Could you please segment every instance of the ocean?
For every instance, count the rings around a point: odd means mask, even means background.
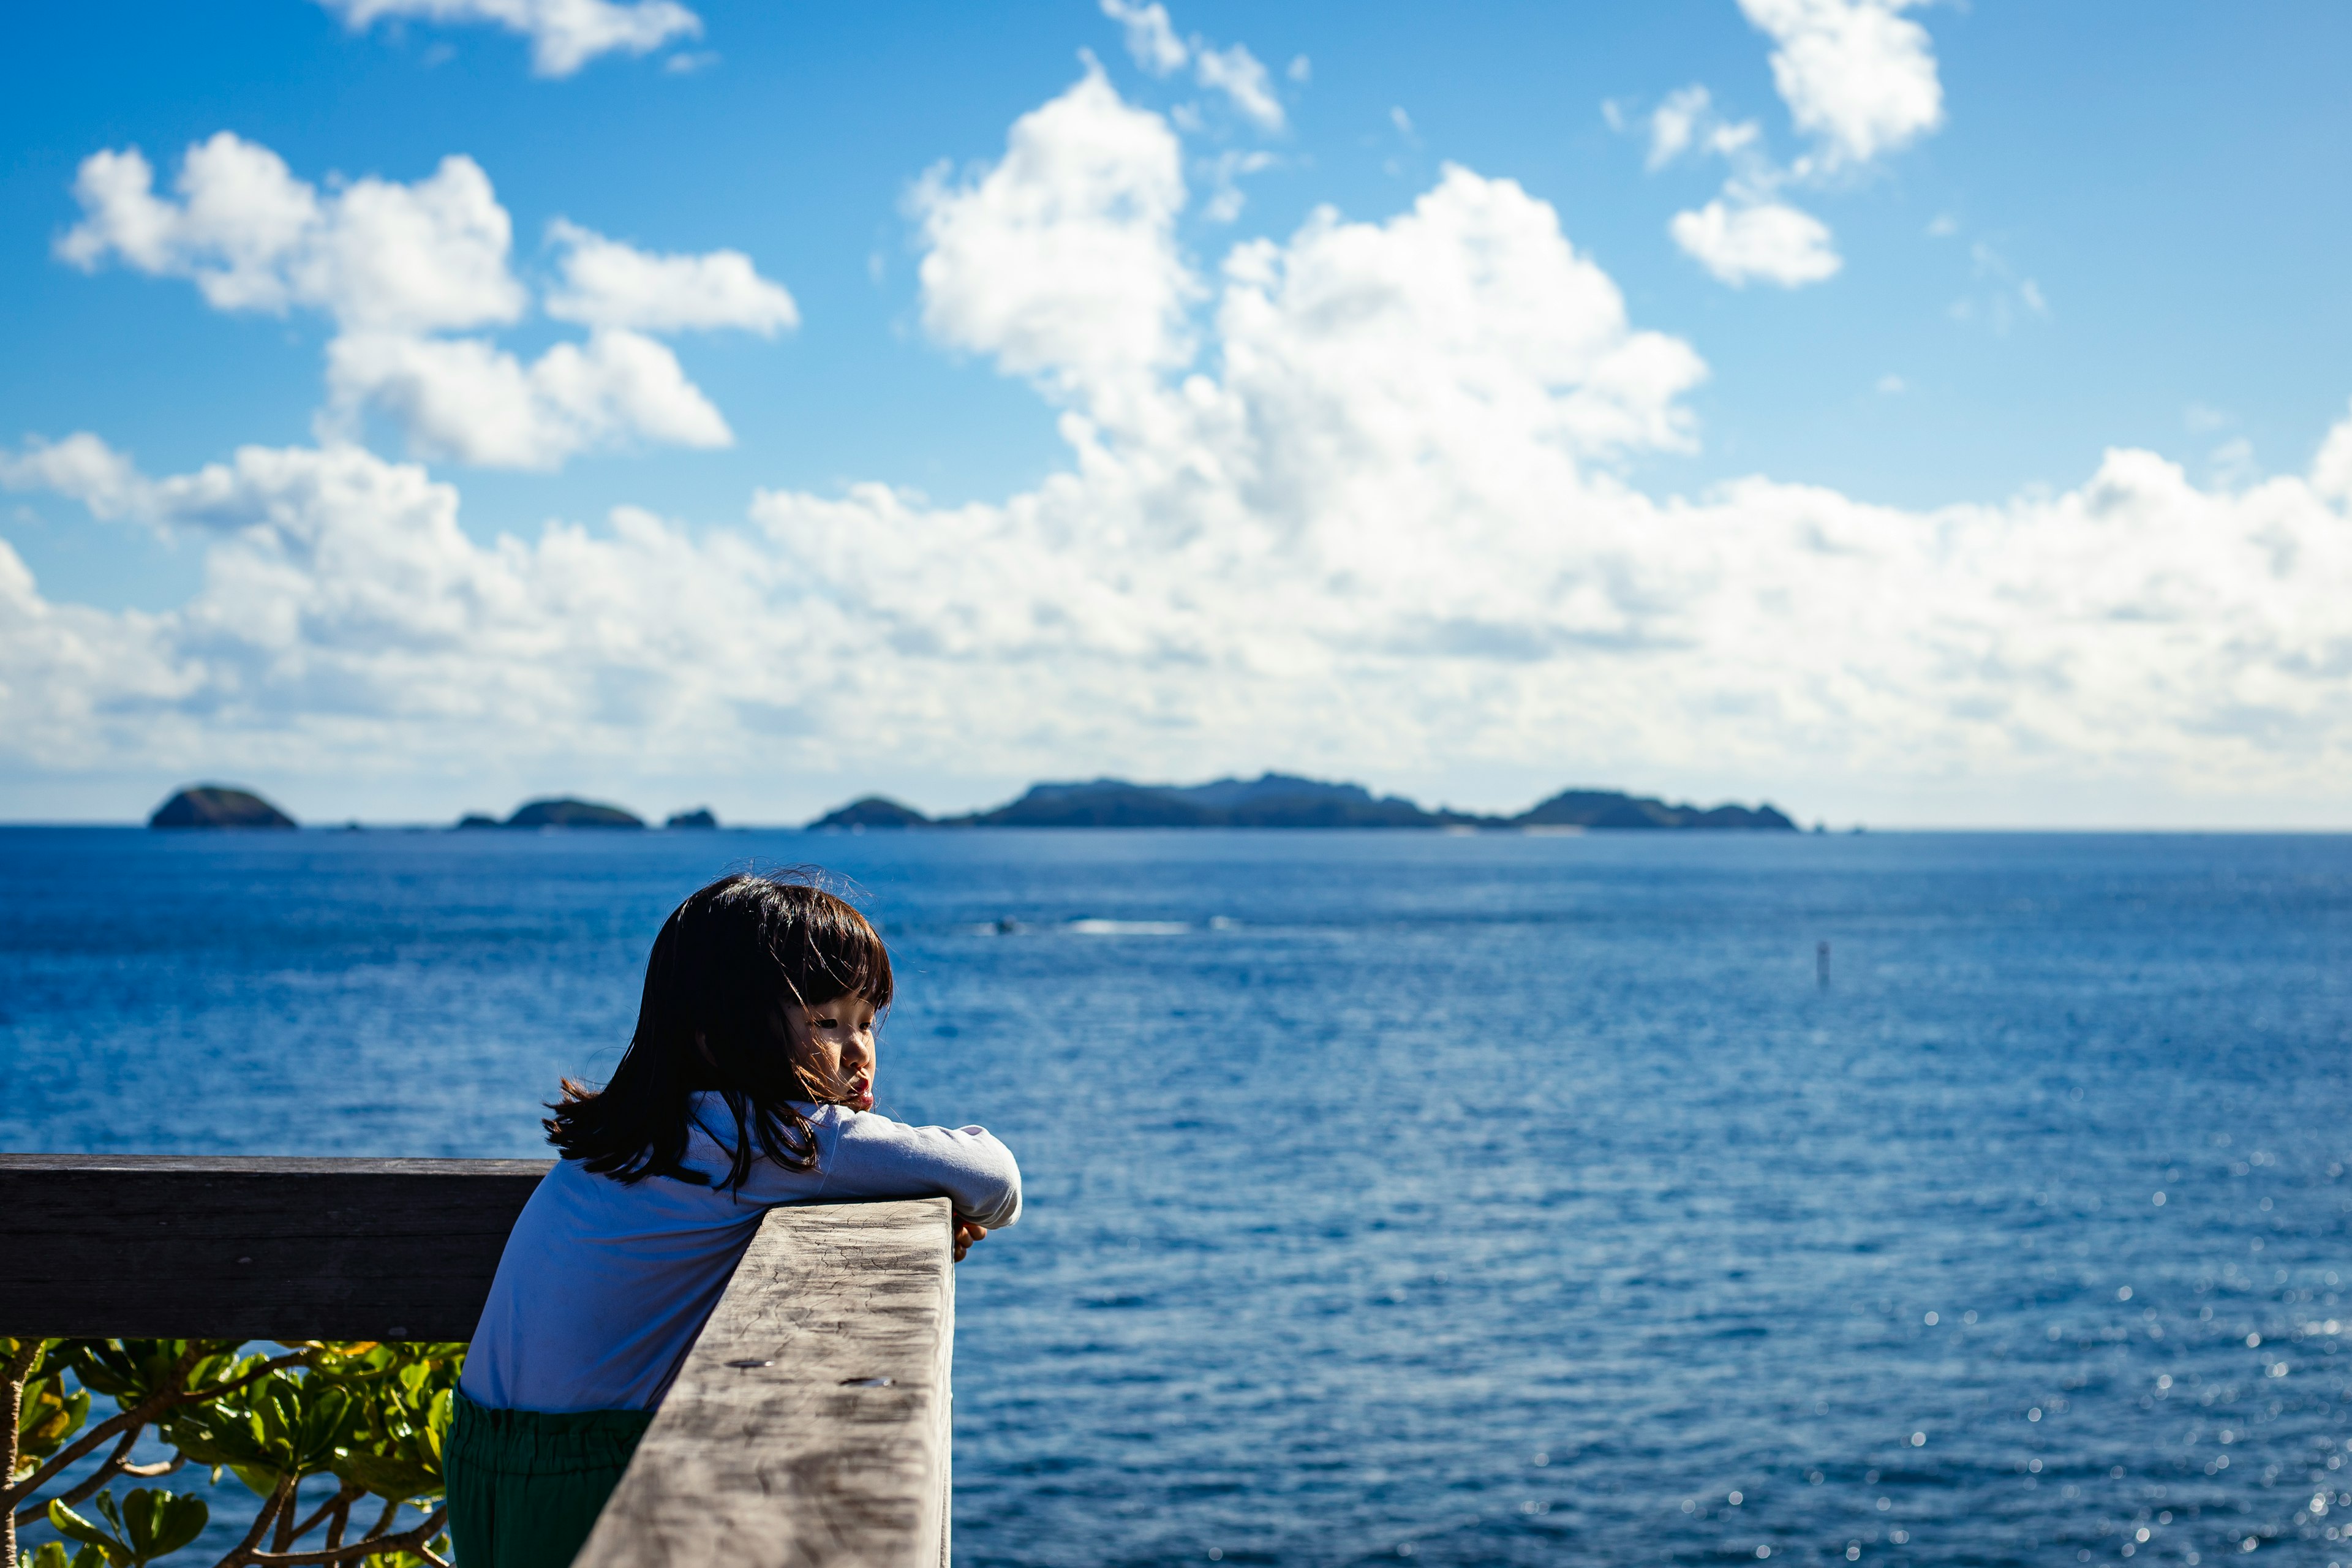
[[[15,1151],[531,1156],[556,1079],[607,1071],[629,1035],[648,942],[676,900],[725,870],[816,864],[853,886],[898,955],[901,994],[882,1032],[880,1109],[903,1120],[986,1123],[1021,1157],[1029,1209],[961,1266],[956,1351],[955,1554],[962,1565],[1725,1563],[2352,1563],[2352,838],[2288,837],[1132,832],[165,835],[135,830],[0,828],[0,1146]]]

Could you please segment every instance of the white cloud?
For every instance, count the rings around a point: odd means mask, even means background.
[[[80,166],[74,191],[86,215],[58,244],[61,258],[89,271],[112,258],[150,275],[189,278],[215,309],[281,313],[294,305],[321,310],[345,327],[407,331],[458,330],[516,320],[527,306],[527,293],[508,269],[511,225],[480,167],[464,156],[446,157],[432,176],[409,185],[366,177],[325,195],[292,175],[276,153],[224,131],[189,148],[175,184],[178,202],[154,195],[152,169],[136,148],[94,153]]]
[[[2320,494],[2339,504],[2352,503],[2352,412],[2348,412],[2327,433],[2315,459],[2312,473],[2312,485]]]
[[[438,335],[515,321],[528,310],[530,292],[510,268],[511,222],[482,169],[465,156],[446,157],[430,178],[406,184],[371,177],[320,189],[293,176],[275,152],[223,132],[188,150],[172,199],[155,195],[152,170],[136,149],[100,152],[83,162],[75,188],[86,216],[58,242],[61,258],[89,270],[111,258],[151,275],[189,278],[215,309],[281,313],[299,306],[327,313],[340,329],[327,348],[328,404],[319,426],[335,438],[352,438],[370,410],[396,423],[417,453],[490,466],[548,469],[583,452],[656,442],[704,447],[729,445],[732,433],[668,348],[642,334],[725,328],[771,334],[799,323],[792,296],[733,249],[696,256],[648,254],[559,218],[551,226],[559,283],[544,302],[549,316],[592,328],[585,343],[558,343],[528,366],[485,338]]]
[[[1184,67],[1191,57],[1187,46],[1177,37],[1165,6],[1155,0],[1149,4],[1137,4],[1132,0],[1101,0],[1102,14],[1123,26],[1126,46],[1138,65],[1154,76],[1165,77]]]
[[[598,56],[616,50],[642,57],[674,38],[700,37],[703,25],[696,13],[670,0],[319,0],[356,33],[383,19],[413,19],[446,24],[490,24],[528,37],[532,45],[534,73],[546,77],[567,77]]]
[[[1733,287],[1760,278],[1790,288],[1825,280],[1842,267],[1829,230],[1819,219],[1780,200],[1778,193],[1792,183],[1819,183],[1906,144],[1942,123],[1941,89],[1928,35],[1900,13],[1924,0],[1738,0],[1744,14],[1778,44],[1770,60],[1776,85],[1798,129],[1814,138],[1818,151],[1782,167],[1766,155],[1756,122],[1731,123],[1718,116],[1707,88],[1695,84],[1670,93],[1649,116],[1648,167],[1654,172],[1696,150],[1725,158],[1733,168],[1718,199],[1697,210],[1677,213],[1668,226],[1678,246]],[[1623,112],[1612,102],[1602,106],[1612,129],[1624,129]],[[1931,236],[1952,232],[1948,217],[1929,224]],[[2039,294],[2028,283],[2019,295],[2038,310]]]
[[[2311,472],[2221,493],[2151,452],[2109,451],[2076,488],[1995,504],[1905,511],[1759,475],[1696,496],[1646,497],[1617,475],[1619,460],[1693,438],[1683,398],[1705,370],[1686,343],[1633,327],[1618,289],[1520,186],[1453,167],[1407,211],[1374,224],[1322,212],[1287,238],[1238,244],[1218,268],[1203,368],[1189,371],[1169,322],[1190,286],[1168,222],[1183,192],[1164,129],[1088,79],[1018,126],[999,165],[927,197],[926,318],[937,332],[1074,399],[1066,469],[1000,503],[940,508],[882,485],[757,495],[742,527],[694,530],[637,510],[478,543],[458,527],[456,489],[352,447],[247,452],[195,473],[149,479],[87,436],[5,458],[0,480],[58,488],[203,543],[205,587],[171,612],[109,614],[43,599],[22,561],[0,544],[0,758],[17,770],[123,766],[426,776],[730,779],[778,816],[906,776],[993,780],[1099,770],[1190,777],[1276,763],[1373,777],[1577,776],[1600,764],[1628,784],[1738,775],[1801,810],[1860,780],[1955,801],[2079,798],[2144,819],[2328,810],[2352,751],[2352,637],[2340,606],[2352,570],[2352,416],[2332,432]],[[1067,326],[1028,279],[1084,256],[1159,280],[1123,295],[1067,289]]]
[[[1266,132],[1281,131],[1286,122],[1284,110],[1274,91],[1266,69],[1244,45],[1235,44],[1222,51],[1210,48],[1195,41],[1195,77],[1202,86],[1223,93],[1238,111]]]
[[[1843,265],[1826,226],[1806,213],[1781,203],[1729,204],[1718,198],[1699,210],[1678,213],[1668,227],[1676,244],[1721,281],[1737,288],[1759,279],[1792,289],[1833,276]]]
[[[1242,44],[1218,49],[1197,35],[1188,41],[1178,37],[1167,8],[1158,0],[1099,0],[1102,14],[1121,25],[1128,51],[1140,68],[1152,76],[1165,78],[1191,64],[1199,85],[1224,95],[1237,111],[1266,132],[1280,131],[1286,119],[1265,67]],[[1306,56],[1295,57],[1288,70],[1292,80],[1306,81],[1310,68]]]
[[[1885,395],[1900,395],[1908,390],[1908,383],[1899,374],[1889,373],[1881,376],[1875,384],[1876,391]]]
[[[112,449],[94,435],[84,431],[53,443],[35,439],[21,454],[0,450],[0,489],[49,490],[80,502],[97,518],[106,521],[147,510],[149,487],[127,456]]]
[[[1730,161],[1736,167],[1735,182],[1767,190],[1786,177],[1764,162],[1758,145],[1761,134],[1755,121],[1727,122],[1716,113],[1708,89],[1696,84],[1670,93],[1650,117],[1651,144],[1646,164],[1654,173],[1689,151],[1701,151]]]
[[[719,413],[688,378],[669,348],[633,331],[602,327],[583,345],[558,343],[530,365],[478,339],[431,339],[398,334],[345,334],[329,345],[330,406],[320,422],[325,432],[346,438],[357,435],[362,413],[372,410],[396,421],[418,454],[482,466],[548,470],[582,453],[647,441],[705,448],[730,446],[733,436]]]
[[[1790,289],[1825,280],[1843,266],[1829,230],[1819,219],[1776,198],[1774,193],[1790,181],[1790,172],[1775,167],[1762,153],[1759,130],[1755,121],[1727,122],[1716,110],[1709,89],[1695,84],[1669,94],[1650,115],[1647,166],[1654,172],[1688,153],[1700,152],[1727,161],[1733,170],[1717,198],[1701,208],[1676,213],[1667,226],[1675,243],[1719,280],[1736,288],[1759,279]]]
[[[551,237],[562,251],[558,265],[563,281],[546,299],[544,307],[549,316],[594,326],[660,331],[731,328],[770,335],[800,323],[796,304],[783,287],[759,276],[749,256],[728,248],[698,256],[648,254],[559,218],[551,227]]]
[[[1065,94],[1018,120],[1009,132],[1005,158],[984,174],[959,184],[936,169],[918,184],[911,199],[929,248],[919,268],[925,327],[942,343],[994,356],[1002,367],[1097,403],[1133,398],[1150,374],[1187,362],[1193,351],[1184,312],[1199,286],[1172,247],[1173,224],[1185,200],[1180,142],[1161,118],[1125,104],[1097,68],[1092,68]]]
[[[1818,138],[1831,166],[1863,163],[1904,145],[1941,125],[1942,94],[1930,39],[1923,27],[1900,14],[1922,0],[1739,0],[1741,10],[1777,44],[1770,59],[1775,83],[1798,128]]]
[[[1311,80],[1312,66],[1309,58],[1304,54],[1294,56],[1287,68],[1286,73],[1290,80],[1303,84]]]
[[[1670,93],[1651,116],[1651,144],[1647,161],[1648,167],[1654,171],[1664,166],[1690,148],[1700,121],[1711,110],[1711,95],[1706,87],[1695,84]]]

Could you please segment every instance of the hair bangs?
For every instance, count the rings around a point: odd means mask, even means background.
[[[820,893],[820,900],[805,906],[802,918],[776,930],[781,942],[799,947],[799,952],[777,952],[778,964],[803,1005],[817,1006],[852,994],[866,998],[877,1011],[887,1008],[894,994],[894,978],[888,952],[878,931],[860,912],[840,900]]]

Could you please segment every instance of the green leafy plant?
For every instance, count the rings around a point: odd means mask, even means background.
[[[61,1534],[98,1551],[110,1568],[138,1568],[192,1542],[209,1521],[209,1508],[202,1498],[163,1490],[132,1489],[119,1507],[110,1490],[98,1493],[97,1506],[105,1526],[91,1522],[61,1502],[50,1501],[47,1510],[49,1522]]]
[[[0,1340],[11,1412],[0,1482],[0,1568],[138,1568],[192,1545],[209,1522],[211,1508],[202,1496],[139,1488],[116,1500],[115,1481],[163,1476],[191,1463],[209,1469],[214,1483],[230,1475],[261,1500],[246,1537],[217,1561],[215,1568],[291,1568],[297,1564],[374,1564],[378,1568],[423,1568],[446,1562],[441,1457],[464,1355],[463,1344],[317,1341],[285,1346],[279,1354],[242,1354],[231,1342],[173,1340]],[[63,1537],[18,1557],[16,1529],[43,1521]],[[169,1460],[139,1465],[131,1456],[149,1431],[174,1450]],[[92,1395],[111,1397],[119,1413],[92,1423]],[[305,1500],[304,1486],[331,1481],[331,1495]],[[375,1517],[355,1531],[352,1514],[363,1506]],[[404,1508],[425,1516],[400,1530]]]
[[[97,1547],[84,1546],[68,1559],[64,1544],[57,1541],[45,1543],[28,1557],[19,1560],[34,1568],[105,1568],[106,1558]]]

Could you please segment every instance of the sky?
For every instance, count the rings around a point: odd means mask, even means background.
[[[129,821],[195,780],[256,786],[306,820],[439,821],[551,793],[786,823],[877,791],[937,813],[993,804],[1034,780],[1308,773],[1468,809],[1515,810],[1569,784],[1776,805],[1832,826],[2352,827],[2352,310],[2347,307],[2352,14],[2334,5],[1778,0],[1451,6],[1097,3],[830,7],[600,0],[243,0],[228,5],[45,6],[16,19],[0,94],[0,820]]]

